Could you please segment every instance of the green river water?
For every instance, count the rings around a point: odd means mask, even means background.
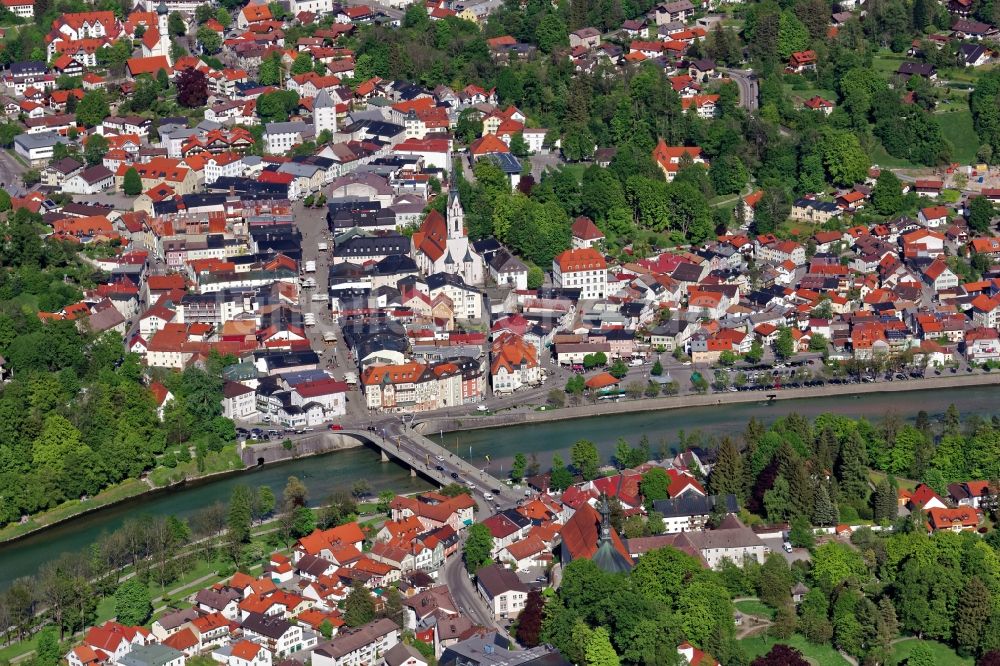
[[[868,394],[860,397],[842,396],[779,401],[769,406],[763,399],[759,402],[598,417],[491,429],[428,435],[437,440],[442,437],[446,446],[467,459],[471,455],[474,463],[501,477],[516,453],[535,454],[545,470],[555,452],[567,457],[571,444],[582,437],[596,442],[605,459],[611,456],[619,436],[635,444],[646,433],[655,450],[663,438],[675,445],[679,430],[690,432],[699,430],[708,435],[741,432],[752,415],[768,422],[793,410],[810,418],[824,412],[876,418],[890,410],[912,420],[920,409],[939,416],[953,401],[963,414],[976,413],[987,417],[1000,412],[1000,387],[974,387],[963,389]],[[18,577],[35,573],[41,564],[66,552],[82,552],[102,532],[116,530],[128,516],[188,515],[217,501],[226,501],[237,484],[269,485],[279,496],[288,476],[299,476],[307,486],[313,501],[321,500],[333,489],[349,489],[357,478],[367,479],[375,492],[388,489],[400,492],[412,492],[428,488],[428,482],[410,477],[408,471],[392,463],[381,463],[378,453],[366,448],[357,448],[250,470],[236,475],[140,497],[74,519],[14,542],[0,545],[0,590]]]

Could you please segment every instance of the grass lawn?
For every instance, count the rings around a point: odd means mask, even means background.
[[[784,86],[787,95],[794,100],[797,99],[803,102],[817,95],[827,100],[836,102],[837,98],[835,91],[826,89],[814,88],[797,88],[790,84]]]
[[[769,651],[773,645],[779,642],[798,649],[814,666],[848,666],[848,662],[833,648],[828,645],[815,645],[808,642],[802,635],[795,634],[785,641],[766,635],[755,636],[740,640],[745,652],[751,660]]]
[[[873,61],[873,69],[877,72],[887,75],[894,73],[898,70],[900,63],[906,61],[907,57],[903,54],[895,54],[888,50],[883,50],[875,55]]]
[[[937,114],[941,126],[943,135],[953,146],[953,161],[963,164],[968,164],[974,161],[979,146],[978,137],[974,129],[971,113],[968,108]]]
[[[906,659],[917,644],[921,643],[932,650],[933,662],[936,666],[972,666],[974,662],[972,658],[961,657],[950,647],[940,642],[929,640],[919,640],[915,639],[901,642],[893,646],[893,653],[887,664],[891,666],[898,666]]]
[[[899,486],[900,487],[910,491],[914,491],[919,482],[909,479],[905,479],[897,476],[896,481]],[[886,478],[885,473],[874,470],[869,470],[869,478],[872,483],[877,485],[881,481]]]
[[[735,607],[741,612],[745,614],[758,616],[773,619],[775,612],[771,607],[758,600],[742,600],[735,603]]]
[[[199,473],[195,459],[179,464],[174,468],[158,467],[149,473],[149,477],[155,486],[161,487],[178,482],[185,478],[189,479],[204,475],[221,472],[241,469],[244,467],[235,444],[225,446],[221,452],[210,452],[205,460],[205,471]]]
[[[882,167],[912,169],[919,169],[926,168],[921,165],[915,164],[905,159],[894,157],[889,154],[879,141],[872,150],[871,155],[872,163]]]

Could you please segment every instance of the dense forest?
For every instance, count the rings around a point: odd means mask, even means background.
[[[157,465],[174,466],[193,457],[200,461],[236,439],[232,422],[221,416],[221,369],[226,359],[214,358],[206,372],[195,367],[182,373],[163,373],[161,378],[176,398],[167,405],[162,423],[138,356],[125,353],[120,334],[110,333],[98,336],[88,331],[84,322],[39,320],[37,310],[55,311],[81,298],[80,288],[94,285],[100,277],[76,258],[77,246],[39,237],[41,218],[21,208],[7,220],[7,233],[0,246],[0,352],[12,377],[0,390],[0,512],[0,525],[71,499],[92,495],[111,484],[137,476]]]

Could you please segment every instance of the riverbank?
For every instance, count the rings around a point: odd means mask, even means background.
[[[71,500],[32,517],[26,523],[12,523],[0,529],[0,545],[18,541],[83,516],[143,497],[173,492],[182,488],[204,484],[244,472],[249,466],[236,467],[240,459],[225,460],[226,450],[217,454],[210,454],[210,462],[205,473],[188,475],[196,467],[193,461],[174,470],[161,467],[155,468],[139,479],[128,479],[103,490],[94,496],[85,500]],[[239,452],[231,451],[234,455]]]
[[[49,510],[31,517],[27,523],[10,524],[0,529],[0,544],[15,542],[82,516],[146,496],[153,496],[174,491],[184,487],[192,487],[248,472],[261,464],[267,464],[326,454],[341,450],[363,446],[362,442],[326,431],[319,431],[312,436],[297,440],[293,450],[287,451],[278,441],[257,445],[244,445],[234,452],[242,461],[243,467],[234,467],[198,474],[186,469],[161,472],[162,468],[155,469],[144,479],[129,479],[106,489],[86,500],[71,500]],[[164,482],[163,477],[168,473],[172,478]]]
[[[119,505],[244,474],[275,463],[286,463],[364,446],[359,440],[324,430],[296,440],[294,450],[285,449],[280,440],[245,446],[238,452],[246,467],[192,476],[154,489],[141,480],[132,480],[111,488],[84,502],[75,500],[38,515],[26,524],[9,525],[0,530],[0,545],[13,543],[96,512],[111,509]],[[429,436],[441,432],[470,431],[621,415],[724,405],[766,403],[769,392],[757,391],[638,399],[554,409],[521,411],[507,410],[498,414],[427,418],[415,423],[417,431]],[[792,400],[803,400],[882,393],[918,392],[999,385],[1000,372],[967,376],[945,376],[914,380],[776,390],[775,404]]]
[[[623,398],[620,402],[614,402],[557,408],[548,407],[543,411],[505,411],[501,413],[485,415],[470,415],[466,417],[430,417],[416,423],[414,427],[419,432],[428,436],[436,433],[497,428],[508,426],[581,419],[602,416],[720,405],[766,402],[768,395],[775,394],[775,402],[793,400],[884,393],[911,392],[1000,385],[1000,372],[967,376],[946,376],[900,381],[838,385],[766,391],[734,392],[666,397],[630,399]]]

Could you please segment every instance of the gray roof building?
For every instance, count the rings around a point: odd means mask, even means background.
[[[160,644],[155,643],[148,645],[135,647],[127,654],[117,660],[118,666],[166,666],[174,662],[181,663],[184,659],[184,654],[176,649]]]

